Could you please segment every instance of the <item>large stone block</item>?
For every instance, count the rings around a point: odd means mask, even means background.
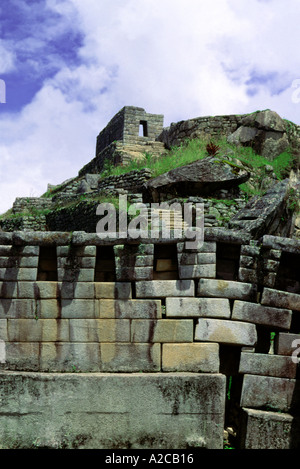
[[[211,373],[219,373],[219,344],[203,343],[193,343],[191,344],[162,344],[162,370],[166,372],[187,372],[204,373],[202,372]]]
[[[271,376],[275,377],[295,379],[297,371],[297,364],[292,361],[291,357],[276,355],[268,354],[252,353],[242,352],[240,358],[239,373],[255,375]]]
[[[117,280],[121,282],[134,281],[153,280],[153,267],[148,267],[150,266],[144,267],[124,267],[116,266],[116,276]]]
[[[45,372],[97,372],[101,371],[101,365],[99,343],[85,342],[55,343],[43,342],[40,346],[40,350],[38,355],[39,361],[38,370]]]
[[[74,257],[75,255],[78,257],[95,257],[96,255],[97,247],[95,246],[76,246],[75,248],[72,246],[57,246],[56,251],[57,249],[57,256],[60,257]]]
[[[1,449],[15,448],[28,449],[34,446],[46,448],[111,449],[163,449],[167,450],[188,449],[191,455],[196,448],[223,449],[223,440],[226,376],[219,374],[179,373],[129,373],[103,374],[63,373],[59,374],[45,373],[1,373],[0,375],[0,396],[1,400],[0,433]]]
[[[234,345],[245,346],[252,346],[256,345],[257,339],[256,325],[242,322],[217,319],[206,319],[202,318],[198,320],[195,332],[195,340],[205,342],[215,342]]]
[[[243,449],[279,450],[300,449],[300,424],[299,419],[289,414],[251,409],[243,408],[241,413],[239,436],[239,447]]]
[[[37,281],[39,282],[18,282],[18,298],[23,299],[51,299],[58,298],[60,294],[59,287],[57,283],[58,282]]]
[[[289,356],[293,355],[300,358],[300,334],[296,334],[279,332],[275,337],[274,344],[274,353],[281,355]]]
[[[205,264],[201,265],[193,265],[179,266],[178,270],[180,279],[190,279],[209,278],[213,278],[213,280],[216,276],[216,265],[214,264]]]
[[[8,268],[0,268],[0,280],[5,281],[35,281],[37,278],[37,268],[30,268],[20,267],[22,268],[14,267],[10,267]]]
[[[151,372],[160,371],[161,367],[161,347],[159,343],[154,344],[140,343],[100,343],[101,365],[101,371],[106,372],[140,372],[138,371]]]
[[[130,342],[130,320],[110,319],[70,319],[70,342],[77,342]]]
[[[292,311],[290,310],[270,307],[263,306],[259,304],[252,303],[240,301],[235,301],[232,314],[232,319],[235,320],[245,321],[270,327],[277,329],[289,329],[291,325],[292,315]]]
[[[21,300],[23,299],[1,299],[0,306],[0,318],[6,319],[21,318],[36,318],[36,305],[34,300],[27,299]]]
[[[243,381],[242,391],[240,404],[242,407],[275,410],[284,412],[299,411],[300,397],[296,386],[297,382],[296,379],[292,379],[245,374]]]
[[[215,279],[200,279],[198,286],[198,296],[202,296],[222,298],[235,299],[245,300],[252,301],[256,299],[256,294],[257,290],[256,285],[245,283],[240,282],[223,280]]]
[[[204,242],[199,244],[199,247],[198,247],[194,249],[188,249],[188,251],[185,251],[185,243],[177,243],[177,249],[178,253],[183,253],[185,256],[185,253],[216,253],[216,242],[211,242],[204,241]]]
[[[82,268],[73,269],[65,268],[67,269],[62,268],[58,268],[57,271],[57,277],[59,282],[93,282],[94,280],[95,271],[94,269]]]
[[[29,256],[23,257],[17,257],[14,256],[10,257],[0,257],[0,268],[37,268],[38,266],[38,260],[39,260],[37,256],[27,257]]]
[[[100,282],[95,284],[95,299],[131,299],[132,297],[131,286],[131,282]]]
[[[7,341],[8,339],[7,323],[7,319],[0,319],[0,341]],[[1,360],[0,362],[1,364]]]
[[[65,342],[69,341],[69,320],[41,319],[8,319],[7,327],[8,329],[8,341],[13,342]]]
[[[281,308],[287,308],[296,311],[300,311],[300,295],[292,293],[266,288],[264,288],[261,301],[262,304],[276,307]]]
[[[155,298],[178,297],[186,296],[189,297],[194,296],[195,290],[195,285],[193,280],[158,280],[160,281],[137,282],[136,285],[136,298]]]
[[[103,299],[99,300],[99,304],[100,318],[113,319],[158,319],[162,317],[161,306],[161,300],[117,300]]]
[[[60,309],[61,318],[69,319],[88,319],[99,318],[99,313],[98,302],[94,300],[84,299],[75,299],[73,300],[62,300],[61,303],[61,311]]]
[[[21,343],[15,342],[5,342],[5,362],[3,366],[7,370],[30,371],[39,371],[40,367],[40,342],[25,342]]]
[[[151,343],[160,342],[193,342],[194,329],[192,320],[161,319],[155,320],[135,319],[131,321],[131,342],[138,342]]]
[[[166,298],[166,317],[182,317],[184,318],[191,317],[197,318],[198,317],[226,318],[229,319],[231,315],[230,304],[228,299],[222,298],[191,298]]]
[[[12,282],[0,282],[0,297],[2,302],[2,299],[10,299],[17,298],[18,294],[18,283],[16,282],[10,281]]]

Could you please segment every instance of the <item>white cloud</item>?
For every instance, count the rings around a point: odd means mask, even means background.
[[[58,183],[77,174],[78,170],[94,156],[97,135],[115,113],[125,105],[143,106],[148,112],[165,114],[165,126],[171,122],[204,115],[240,113],[269,108],[299,124],[299,105],[292,101],[292,82],[299,77],[299,34],[298,21],[300,10],[300,0],[274,0],[270,2],[239,0],[213,0],[207,3],[196,0],[100,0],[46,0],[46,6],[62,16],[60,20],[46,22],[44,33],[35,34],[22,46],[28,55],[27,59],[36,74],[44,63],[35,52],[43,49],[47,41],[67,31],[82,33],[83,43],[78,52],[79,59],[70,63],[65,55],[45,56],[45,69],[54,63],[58,71],[44,80],[43,86],[32,101],[17,115],[2,114],[0,121],[1,140],[0,144],[2,187],[0,205],[0,213],[10,207],[16,196],[38,195],[46,190],[47,183]],[[6,47],[2,59],[8,68],[14,66],[14,50]],[[21,51],[21,43],[15,43],[16,50]],[[38,19],[37,11],[33,18]]]

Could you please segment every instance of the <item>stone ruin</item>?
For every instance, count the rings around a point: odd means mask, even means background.
[[[187,248],[186,237],[100,239],[95,232],[96,218],[92,220],[90,231],[81,229],[92,215],[89,211],[78,224],[73,223],[74,211],[66,221],[53,217],[54,230],[11,229],[0,231],[0,277],[1,293],[0,316],[0,448],[171,449],[222,449],[224,444],[243,449],[300,449],[300,401],[299,378],[300,333],[300,241],[294,234],[293,223],[282,222],[291,182],[288,178],[272,188],[260,200],[254,199],[240,209],[226,227],[204,223],[203,241],[192,249]],[[123,145],[131,144],[132,135],[117,134],[117,123],[134,115],[133,138],[153,139],[152,128],[142,109],[124,108],[98,137],[96,158],[99,162],[115,138]],[[240,116],[223,118],[201,118],[198,122],[173,124],[169,129],[161,130],[161,119],[154,119],[153,126],[160,140],[186,138],[187,133],[218,129],[222,123],[228,135],[236,132]],[[128,184],[127,188],[138,186],[137,179],[124,176],[114,184]],[[136,137],[138,125],[145,121],[143,128],[144,136]],[[150,175],[140,184],[139,189],[152,180]],[[83,209],[80,204],[77,212],[79,219]],[[102,147],[104,135],[108,146]],[[64,219],[69,212],[62,208]],[[66,182],[64,189],[74,182]]]

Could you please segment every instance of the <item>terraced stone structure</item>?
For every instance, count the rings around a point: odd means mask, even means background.
[[[130,244],[118,240],[102,241],[94,234],[78,233],[2,233],[0,237],[1,293],[0,328],[1,359],[0,388],[1,400],[0,433],[2,447],[30,447],[37,436],[42,447],[59,447],[66,432],[70,435],[63,443],[68,446],[90,448],[223,448],[223,429],[230,426],[236,430],[238,444],[243,448],[299,448],[299,385],[296,356],[300,343],[300,325],[299,242],[268,236],[259,243],[244,236],[234,236],[225,242],[220,229],[207,229],[204,243],[196,249],[187,250],[184,241],[164,240],[155,243],[149,239]],[[287,268],[292,257],[297,270]],[[271,343],[271,332],[276,338]]]
[[[276,183],[261,196],[246,202],[237,195],[231,208],[203,194],[186,194],[185,202],[204,203],[203,240],[191,249],[184,236],[156,237],[140,238],[120,237],[101,239],[95,232],[98,219],[96,209],[102,194],[127,194],[129,202],[145,203],[143,189],[153,175],[148,169],[105,178],[100,174],[106,159],[118,164],[149,149],[159,152],[175,143],[207,133],[213,136],[221,132],[235,139],[251,132],[255,123],[259,138],[263,133],[266,153],[290,139],[299,139],[300,127],[292,124],[282,129],[278,116],[271,112],[242,116],[222,116],[195,119],[171,125],[170,129],[162,129],[163,116],[146,114],[142,108],[124,107],[98,136],[95,158],[82,169],[79,177],[66,181],[47,198],[18,198],[12,209],[13,216],[28,212],[37,215],[7,218],[1,221],[0,242],[0,448],[169,449],[222,449],[225,443],[243,449],[300,449],[300,396],[299,381],[300,329],[300,243],[293,212],[288,207],[296,203],[298,175]],[[172,225],[178,225],[177,213]],[[219,218],[226,214],[226,224]]]

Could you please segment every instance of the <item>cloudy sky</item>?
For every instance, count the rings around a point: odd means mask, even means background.
[[[165,127],[174,122],[200,116],[252,112],[259,109],[273,109],[282,116],[300,125],[300,0],[19,0],[0,0],[0,155],[1,159],[0,214],[10,208],[16,197],[39,196],[47,190],[47,183],[58,184],[78,173],[79,169],[94,157],[97,134],[124,105],[142,106],[149,113],[165,114]]]

